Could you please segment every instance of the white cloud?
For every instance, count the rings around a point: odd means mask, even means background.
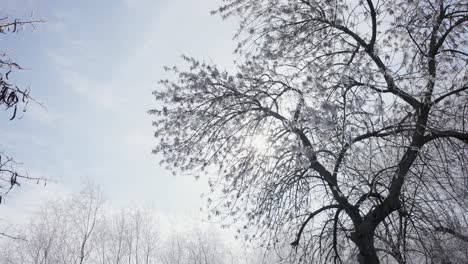
[[[65,88],[69,88],[76,93],[95,105],[101,107],[115,110],[121,101],[115,94],[116,87],[105,82],[102,82],[88,78],[85,73],[67,68],[67,66],[60,66],[60,61],[66,63],[72,59],[54,54],[53,58],[57,63],[57,72],[59,77],[65,85]]]
[[[143,5],[146,6],[153,4],[158,1],[146,0],[121,0],[122,4],[129,8],[135,8],[143,6]]]
[[[46,26],[51,26],[49,42],[43,48],[49,51],[49,65],[38,70],[46,73],[39,75],[51,77],[50,86],[43,93],[54,93],[52,97],[58,101],[49,109],[31,109],[26,115],[42,124],[55,124],[60,121],[56,127],[51,125],[42,131],[44,143],[41,147],[27,145],[28,157],[57,177],[67,186],[76,186],[83,175],[90,175],[103,186],[110,199],[125,205],[129,199],[138,202],[152,201],[159,209],[176,211],[200,207],[199,194],[207,189],[205,181],[196,182],[190,177],[171,177],[168,172],[157,165],[157,156],[149,154],[155,140],[152,136],[151,118],[144,113],[154,105],[150,90],[157,89],[156,83],[158,79],[166,77],[162,72],[162,65],[172,65],[180,61],[179,54],[184,53],[199,57],[215,57],[217,62],[231,62],[231,34],[215,19],[207,14],[217,3],[213,1],[192,2],[186,1],[122,0],[121,5],[132,6],[123,13],[98,13],[102,18],[86,17],[87,13],[78,8],[72,9],[77,1],[64,5],[62,13],[53,15]],[[7,200],[9,211],[2,215],[11,214],[15,217],[25,208],[32,205],[39,192],[49,193],[50,187],[29,190],[20,188]],[[120,27],[118,22],[101,27],[92,23],[106,19],[125,20],[127,27]],[[83,31],[71,26],[77,19]],[[38,137],[28,129],[29,137]],[[24,199],[27,206],[15,201]],[[28,121],[34,128],[37,124]],[[24,159],[27,164],[35,163]]]

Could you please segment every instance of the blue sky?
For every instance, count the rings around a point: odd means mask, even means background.
[[[15,217],[34,209],[41,200],[78,190],[85,179],[90,179],[101,186],[107,201],[117,206],[127,206],[135,204],[151,205],[160,211],[177,212],[197,209],[205,204],[199,195],[206,189],[206,178],[196,181],[191,177],[180,176],[174,177],[159,166],[157,156],[150,153],[156,141],[153,137],[152,117],[145,113],[156,105],[151,92],[158,88],[157,80],[168,77],[162,69],[163,65],[181,64],[180,55],[185,54],[230,67],[234,58],[232,51],[236,43],[232,40],[236,27],[235,23],[208,14],[217,7],[220,1],[208,0],[200,1],[178,0],[94,0],[76,1],[5,0],[1,15],[27,19],[33,12],[33,18],[42,19],[47,23],[37,25],[35,31],[28,28],[20,33],[0,36],[3,49],[25,69],[13,76],[16,82],[31,89],[33,97],[44,104],[45,108],[31,104],[23,118],[10,122],[5,114],[0,115],[4,125],[0,127],[1,149],[23,164],[31,176],[38,176],[53,179],[45,188],[31,184],[15,190],[6,199],[1,214]]]

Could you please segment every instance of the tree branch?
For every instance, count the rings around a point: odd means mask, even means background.
[[[389,91],[393,94],[399,97],[412,106],[416,109],[420,106],[420,102],[412,96],[399,88],[397,86],[393,78],[388,73],[388,69],[382,61],[373,51],[372,47],[363,39],[358,35],[345,26],[339,25],[325,19],[317,18],[314,20],[324,23],[345,33],[357,41],[359,45],[363,46],[366,52],[374,62],[383,74]]]
[[[371,19],[372,21],[372,35],[371,39],[369,43],[369,48],[372,52],[373,50],[376,39],[377,31],[376,13],[372,0],[367,0],[367,3],[369,7]]]
[[[310,214],[305,221],[301,226],[298,233],[296,238],[291,244],[291,246],[296,247],[299,245],[299,242],[302,235],[304,229],[310,220],[320,213],[326,210],[336,208],[340,208],[340,206],[338,205],[327,205],[329,206],[325,206],[311,213]]]
[[[453,235],[455,237],[463,241],[468,243],[468,236],[455,231],[455,230],[446,227],[440,226],[436,227],[435,226],[435,231],[436,231]]]
[[[434,100],[433,104],[436,104],[441,101],[447,97],[448,97],[455,94],[459,93],[463,91],[468,90],[468,85],[455,90],[453,90],[441,96]]]
[[[450,27],[447,30],[440,38],[435,46],[435,52],[439,51],[438,50],[443,44],[445,40],[448,36],[455,28],[463,23],[468,21],[468,16],[464,16],[458,20]]]
[[[431,129],[429,130],[430,134],[424,137],[425,142],[428,142],[438,138],[446,138],[448,137],[457,139],[464,142],[464,143],[468,144],[468,132],[462,132],[450,130],[439,130]]]

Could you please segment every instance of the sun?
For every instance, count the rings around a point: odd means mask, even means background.
[[[255,151],[259,153],[264,153],[268,151],[270,143],[267,136],[264,134],[260,133],[260,134],[253,135],[250,140],[250,144],[252,148],[254,148]]]

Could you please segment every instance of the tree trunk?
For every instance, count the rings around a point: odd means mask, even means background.
[[[358,248],[359,252],[358,259],[359,264],[379,264],[380,262],[375,249],[374,244],[374,234],[373,230],[371,230],[364,228],[359,228],[351,234],[351,238]]]

